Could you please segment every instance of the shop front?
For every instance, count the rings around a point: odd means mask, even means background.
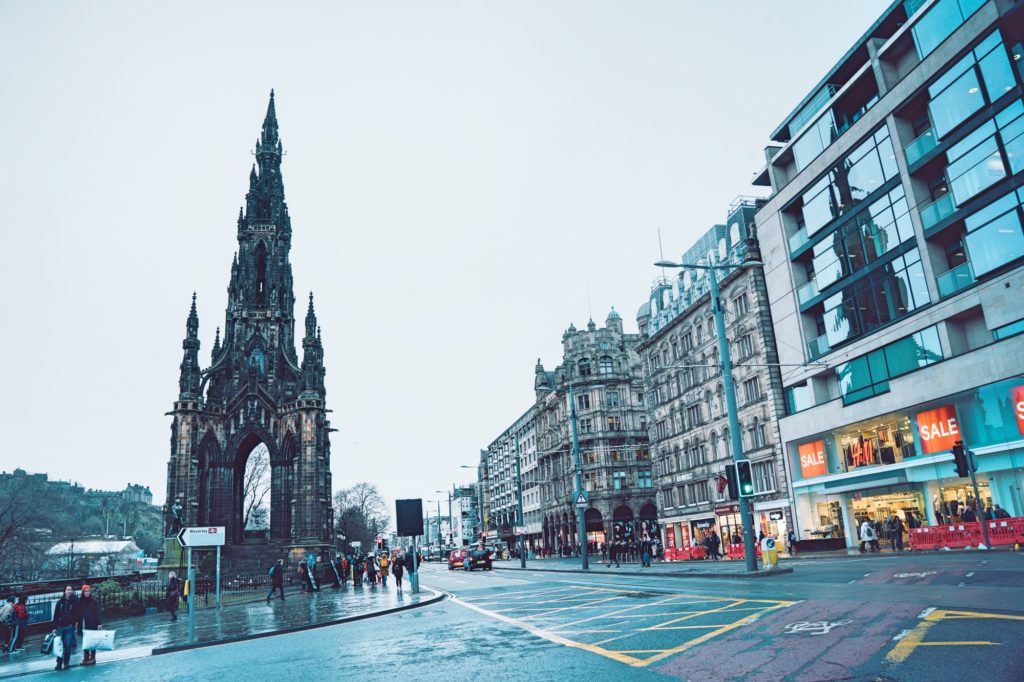
[[[853,547],[859,544],[859,527],[865,520],[885,528],[891,519],[898,519],[906,529],[963,521],[965,516],[977,518],[998,504],[1012,516],[1024,515],[1024,500],[1021,492],[1024,475],[1024,423],[1018,420],[1011,397],[1024,386],[1023,380],[1001,382],[825,432],[788,444],[793,463],[797,534],[800,541],[813,541],[814,549]],[[973,452],[977,467],[978,498],[969,479],[956,474],[951,449],[960,440]]]
[[[703,516],[705,517],[696,518],[689,520],[690,532],[690,542],[691,546],[695,545],[704,545],[705,539],[715,527],[715,518],[712,516]]]

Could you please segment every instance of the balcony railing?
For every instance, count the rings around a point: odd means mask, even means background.
[[[974,283],[976,280],[969,261],[951,269],[937,277],[937,283],[941,298],[945,298],[966,287]]]
[[[807,343],[808,351],[809,360],[814,360],[828,352],[830,349],[826,336],[824,334]]]
[[[806,283],[797,289],[797,296],[799,304],[802,305],[813,298],[818,295],[819,291],[815,280],[811,280]]]
[[[933,129],[929,128],[916,139],[906,146],[904,150],[908,165],[912,165],[937,146],[938,142],[938,138]]]
[[[808,241],[808,237],[806,227],[801,227],[797,232],[790,236],[789,240],[789,247],[791,253],[795,251],[802,246]]]
[[[920,209],[920,215],[924,229],[927,229],[937,224],[955,211],[956,207],[952,193],[950,192],[940,197],[936,200]]]

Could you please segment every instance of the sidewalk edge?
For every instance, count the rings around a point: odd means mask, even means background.
[[[771,571],[758,571],[754,573],[744,572],[740,573],[696,572],[677,571],[673,572],[661,571],[657,572],[625,571],[616,571],[607,575],[619,575],[647,577],[684,578],[740,579],[757,578],[765,578],[794,572],[793,567],[780,567]],[[598,573],[593,570],[549,568],[530,568],[524,569],[513,567],[505,567],[493,566],[493,570],[521,571],[525,570],[552,573],[575,573],[591,575]]]
[[[215,640],[159,647],[152,650],[152,655],[160,655],[214,646],[218,646],[274,636],[299,632],[377,617],[434,604],[444,599],[447,595],[432,588],[424,587],[423,589],[432,592],[433,596],[415,603],[355,615],[333,620],[296,626],[272,631],[237,636]]]

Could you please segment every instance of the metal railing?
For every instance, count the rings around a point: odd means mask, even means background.
[[[904,148],[907,164],[912,165],[933,149],[938,145],[938,138],[933,129],[929,128]]]

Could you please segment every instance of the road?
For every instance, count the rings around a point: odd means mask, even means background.
[[[793,574],[758,580],[738,580],[624,576],[599,564],[588,574],[558,574],[541,571],[449,572],[436,564],[425,568],[422,581],[453,596],[436,605],[334,627],[234,644],[74,670],[67,677],[146,680],[319,679],[408,674],[419,680],[494,679],[567,680],[726,680],[759,679],[784,680],[920,680],[953,679],[1020,680],[1024,662],[1024,555],[1004,552],[909,555],[799,561]]]

